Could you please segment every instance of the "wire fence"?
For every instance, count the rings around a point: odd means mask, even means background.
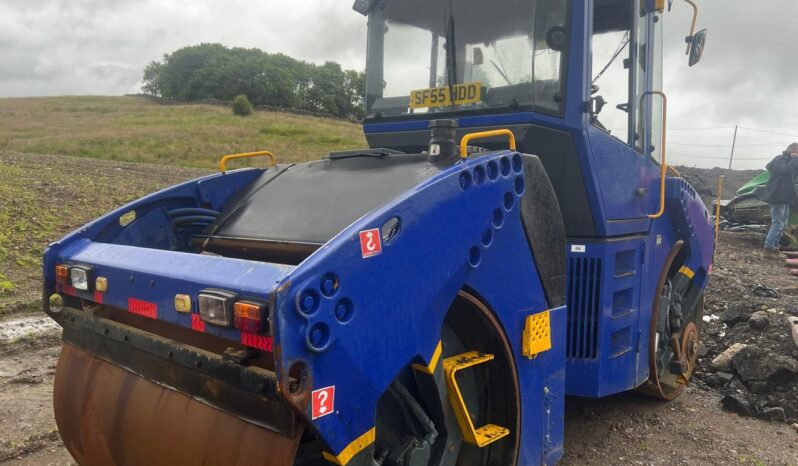
[[[757,162],[766,163],[778,154],[789,145],[798,141],[798,135],[785,132],[767,130],[737,125],[739,126],[714,126],[690,128],[678,128],[668,129],[668,136],[669,156],[677,158],[676,163],[683,164],[705,161],[726,161],[730,163],[730,167],[737,162],[747,165]],[[625,134],[626,128],[612,129],[617,134]]]

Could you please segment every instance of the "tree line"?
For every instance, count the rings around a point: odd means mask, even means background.
[[[340,64],[329,61],[321,65],[301,61],[280,53],[270,54],[258,49],[232,48],[219,44],[204,43],[199,45],[185,47],[165,55],[161,61],[154,61],[145,67],[142,90],[147,94],[164,99],[182,102],[189,102],[210,99],[231,101],[237,96],[243,94],[255,105],[278,107],[325,113],[347,118],[362,118],[365,77],[363,72],[343,69]]]

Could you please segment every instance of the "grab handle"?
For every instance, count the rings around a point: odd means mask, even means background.
[[[226,173],[226,163],[231,160],[261,156],[265,156],[271,159],[272,166],[276,165],[277,160],[275,155],[268,151],[258,151],[260,152],[255,152],[235,154],[226,155],[222,157],[219,163],[219,168],[222,173]]]
[[[667,121],[667,97],[665,93],[661,91],[647,91],[642,94],[641,99],[641,108],[643,105],[643,100],[646,96],[653,95],[660,95],[663,101],[662,114],[662,136],[660,152],[660,196],[659,209],[655,214],[651,214],[646,217],[653,219],[659,218],[664,214],[665,206],[665,197],[666,179],[668,168],[666,156],[666,143]]]
[[[497,136],[507,136],[509,143],[509,148],[514,151],[516,150],[516,140],[513,132],[508,129],[500,129],[496,130],[471,133],[464,136],[461,141],[460,145],[461,159],[466,159],[468,156],[468,143],[477,139],[484,139]]]

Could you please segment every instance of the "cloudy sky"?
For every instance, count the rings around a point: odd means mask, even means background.
[[[0,96],[91,94],[115,95],[139,91],[143,66],[182,46],[205,42],[218,42],[231,46],[255,47],[315,62],[331,59],[351,68],[363,68],[365,50],[365,20],[351,10],[351,0],[0,0]],[[722,165],[730,150],[733,125],[785,134],[771,134],[744,128],[739,131],[735,168],[759,167],[765,159],[782,150],[798,131],[798,26],[798,3],[793,0],[697,0],[701,8],[698,27],[707,27],[710,32],[703,62],[688,70],[682,42],[688,30],[691,10],[682,0],[674,0],[674,10],[666,16],[666,64],[665,87],[671,98],[669,126],[673,162],[702,166]]]

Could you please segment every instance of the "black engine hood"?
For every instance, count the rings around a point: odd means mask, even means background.
[[[276,167],[267,171],[227,202],[217,219],[207,230],[208,234],[202,241],[204,250],[238,257],[286,263],[298,262],[364,215],[388,202],[439,172],[440,167],[430,162],[428,156],[421,154],[367,153],[336,156],[310,163]]]

